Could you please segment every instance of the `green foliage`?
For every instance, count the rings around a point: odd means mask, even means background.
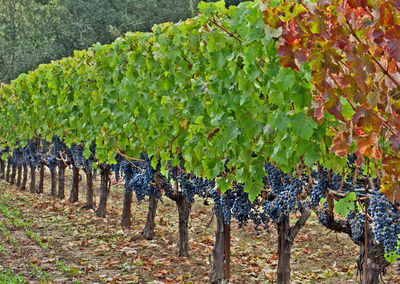
[[[49,281],[51,281],[51,277],[48,273],[44,271],[38,266],[33,263],[31,263],[31,275],[36,278],[40,279],[41,283],[46,283]]]
[[[115,1],[99,0],[16,0],[0,0],[0,82],[8,82],[16,77],[21,73],[34,69],[41,63],[47,63],[55,59],[72,55],[73,51],[87,48],[98,41],[103,44],[111,42],[128,31],[150,31],[153,25],[164,22],[174,22],[194,16],[197,12],[196,7],[200,0],[119,0]],[[239,1],[232,1],[234,5]]]
[[[274,162],[286,172],[292,171],[303,158],[308,166],[323,158],[329,160],[323,140],[327,126],[323,124],[319,125],[304,114],[310,109],[311,94],[310,73],[306,66],[300,72],[280,67],[273,37],[265,32],[261,12],[257,3],[247,2],[226,10],[222,1],[215,3],[201,3],[199,7],[202,13],[197,17],[175,24],[167,23],[154,26],[153,33],[129,33],[109,45],[96,44],[91,50],[74,52],[74,56],[40,66],[35,71],[22,75],[10,84],[2,86],[1,93],[5,102],[0,115],[2,123],[1,128],[14,130],[4,132],[3,141],[12,147],[16,141],[28,139],[34,136],[50,137],[54,134],[65,137],[66,143],[96,141],[96,155],[99,162],[114,162],[116,152],[122,152],[131,157],[138,158],[140,153],[145,152],[154,157],[154,163],[160,159],[164,172],[171,161],[175,165],[180,156],[184,158],[186,170],[209,179],[217,178],[217,184],[223,192],[234,182],[245,183],[252,200],[257,196],[263,187],[262,179],[265,175],[264,164],[266,160]],[[230,175],[221,174],[226,167],[230,170]],[[85,144],[87,155],[90,143]]]
[[[25,232],[29,238],[33,240],[35,242],[43,249],[47,248],[46,247],[46,245],[45,245],[37,234],[29,230],[26,230]]]
[[[0,283],[15,284],[26,283],[26,282],[22,276],[20,276],[12,271],[10,270],[5,270],[0,267]]]
[[[400,201],[400,159],[398,155],[400,151],[399,126],[396,119],[400,114],[398,94],[400,87],[398,62],[400,62],[400,34],[398,29],[400,22],[399,3],[395,1],[355,1],[334,0],[330,1],[311,1],[315,4],[299,1],[272,1],[262,6],[264,21],[272,28],[280,30],[283,35],[277,41],[280,64],[298,70],[302,62],[308,61],[312,70],[312,82],[315,88],[313,101],[314,110],[308,115],[320,123],[328,120],[331,127],[331,146],[329,150],[342,158],[350,154],[357,154],[357,166],[368,165],[370,160],[374,161],[374,165],[379,165],[379,169],[373,170],[371,176],[377,173],[381,186],[380,190],[392,201]],[[374,14],[380,15],[376,20]]]
[[[394,252],[386,253],[385,254],[385,258],[388,262],[392,263],[390,262],[397,262],[399,257],[400,257],[396,252],[399,250],[397,248]],[[398,244],[399,247],[400,243],[400,241]]]
[[[61,272],[66,276],[71,278],[80,274],[82,272],[75,267],[70,266],[65,264],[64,261],[55,260]]]
[[[351,211],[355,209],[355,204],[357,197],[355,192],[350,192],[352,193],[347,194],[345,198],[342,198],[334,203],[335,212],[336,212],[343,216],[344,217]]]

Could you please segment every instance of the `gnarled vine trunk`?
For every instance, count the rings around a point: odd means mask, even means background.
[[[0,160],[0,177],[1,179],[5,179],[5,173],[6,167],[5,163],[1,158]]]
[[[79,192],[79,168],[74,165],[73,168],[73,178],[72,187],[70,193],[70,198],[69,200],[71,203],[78,202]]]
[[[7,161],[6,176],[5,178],[6,182],[10,182],[10,178],[11,166],[11,162],[10,164],[11,157],[9,157]]]
[[[130,227],[132,223],[131,220],[131,208],[133,193],[131,189],[130,191],[126,192],[125,191],[124,197],[123,208],[121,220],[121,226],[126,227]]]
[[[36,174],[35,167],[31,161],[30,166],[30,188],[29,188],[31,193],[35,193],[36,191]]]
[[[56,168],[55,166],[51,172],[51,196],[54,198],[58,197],[57,196],[57,173]]]
[[[66,166],[63,164],[65,163],[60,162],[58,166],[58,198],[63,199],[65,198],[65,172]]]
[[[217,225],[215,235],[215,243],[212,252],[212,259],[211,270],[209,276],[211,283],[222,283],[226,280],[225,273],[225,236],[224,227],[223,216],[216,215]]]
[[[99,217],[104,218],[106,217],[107,209],[106,211],[108,197],[110,188],[110,165],[106,165],[101,168],[100,173],[101,177],[100,190],[100,197],[98,209],[97,208],[96,215]]]
[[[16,178],[17,165],[13,163],[11,167],[12,168],[11,171],[10,184],[13,185],[15,184]]]
[[[365,274],[364,271],[364,262],[365,246],[364,231],[359,238],[354,241],[360,248],[360,252],[359,257],[357,261],[358,271],[362,284],[370,284],[379,283],[379,279],[380,275],[385,273],[386,269],[389,265],[384,256],[385,252],[383,244],[378,244],[373,233],[372,227],[368,224],[367,235],[367,269]],[[340,220],[336,220],[332,218],[325,224],[324,225],[325,227],[334,231],[344,233],[351,237],[352,235],[351,227],[348,221]],[[366,279],[362,276],[366,274]]]
[[[94,197],[93,186],[93,172],[92,168],[90,168],[85,170],[86,178],[86,204],[82,207],[85,209],[95,209]]]
[[[154,230],[155,226],[155,219],[158,201],[157,200],[155,191],[153,191],[150,196],[149,199],[149,204],[147,218],[145,226],[142,232],[141,233],[144,238],[148,240],[152,240],[154,238],[155,234]]]
[[[21,187],[22,177],[22,167],[20,164],[17,169],[17,177],[16,186],[20,188]]]
[[[177,199],[176,202],[178,208],[179,224],[179,230],[178,251],[178,255],[181,256],[188,257],[189,255],[189,241],[188,224],[191,207],[191,203],[188,200],[183,194],[179,194]]]
[[[291,250],[293,243],[289,239],[290,229],[289,218],[285,217],[281,222],[277,224],[278,240],[278,256],[277,279],[277,283],[287,284],[290,283],[290,260]]]
[[[28,169],[27,165],[24,164],[23,166],[23,170],[21,186],[20,189],[22,190],[26,190],[27,178],[28,173]]]
[[[386,272],[386,267],[390,265],[386,260],[384,256],[384,247],[382,243],[377,243],[370,224],[368,224],[367,235],[367,257],[365,258],[365,234],[362,234],[361,238],[355,242],[360,246],[360,252],[357,264],[361,281],[362,284],[379,284],[379,278],[381,274]],[[366,258],[367,260],[366,266],[363,264]],[[364,271],[365,268],[367,269]]]
[[[44,191],[44,178],[45,164],[46,163],[42,162],[41,161],[40,166],[39,182],[38,184],[37,193],[43,193]]]
[[[277,226],[278,239],[277,240],[278,261],[277,274],[277,283],[287,284],[291,282],[290,275],[291,272],[290,265],[291,248],[297,235],[301,228],[305,225],[307,220],[311,214],[309,210],[303,207],[300,211],[301,215],[295,224],[291,228],[289,221],[289,217],[285,216],[282,221],[276,224]]]

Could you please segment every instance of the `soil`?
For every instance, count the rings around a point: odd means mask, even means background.
[[[22,191],[0,180],[0,205],[12,212],[19,212],[17,219],[26,224],[24,225],[12,221],[6,213],[0,211],[0,221],[7,229],[7,235],[0,233],[0,271],[12,271],[23,277],[29,283],[207,283],[210,266],[210,256],[214,242],[214,234],[216,223],[212,210],[212,204],[206,205],[199,198],[192,207],[189,224],[190,257],[178,257],[177,245],[178,231],[178,211],[175,203],[164,196],[158,207],[154,240],[149,241],[142,238],[140,233],[145,224],[148,202],[132,203],[132,227],[123,229],[120,225],[123,200],[123,185],[114,181],[108,201],[106,218],[98,218],[93,210],[83,210],[85,194],[85,177],[83,173],[79,191],[80,202],[72,204],[67,201],[72,183],[72,171],[68,169],[66,173],[66,200],[52,199],[50,195],[50,174],[46,171],[45,194],[38,194]],[[334,233],[323,228],[318,222],[316,216],[312,215],[296,239],[292,252],[291,264],[292,272],[292,283],[357,283],[356,262],[358,255],[358,248],[346,235]],[[272,224],[268,228],[256,231],[251,223],[241,228],[233,221],[231,235],[231,283],[274,283],[277,263],[276,246],[277,235]],[[400,283],[396,265],[392,264],[382,279],[387,283]],[[95,200],[98,205],[99,191],[99,176],[95,182]],[[33,232],[38,238],[32,237]]]

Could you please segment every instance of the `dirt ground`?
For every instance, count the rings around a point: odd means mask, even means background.
[[[156,220],[156,237],[151,242],[140,238],[140,231],[144,227],[148,202],[132,203],[132,228],[122,228],[119,223],[122,211],[123,187],[114,181],[108,203],[108,213],[105,219],[97,218],[94,211],[81,209],[85,199],[85,182],[83,177],[80,190],[80,202],[72,204],[64,200],[53,199],[47,195],[50,191],[50,178],[46,178],[45,194],[41,195],[21,191],[0,180],[0,273],[19,274],[27,283],[207,283],[210,266],[210,255],[214,243],[215,217],[210,224],[212,217],[212,205],[205,205],[199,198],[192,207],[189,232],[191,253],[190,257],[184,258],[177,257],[178,217],[176,205],[166,197],[159,203]],[[323,228],[313,214],[306,225],[300,232],[292,250],[291,266],[292,270],[292,283],[357,283],[355,262],[358,256],[358,248],[346,235],[334,233]],[[232,223],[232,232],[231,283],[274,283],[277,263],[276,246],[276,233],[274,227],[256,232],[251,224],[244,228],[239,229],[236,223]],[[392,263],[383,279],[387,283],[400,283],[400,278],[396,270],[396,265]],[[71,184],[71,174],[68,169],[66,189],[67,198]],[[98,203],[99,192],[95,192]],[[95,184],[98,189],[98,179]]]

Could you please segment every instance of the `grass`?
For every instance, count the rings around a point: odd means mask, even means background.
[[[36,278],[39,279],[40,279],[41,283],[46,283],[50,281],[51,281],[51,277],[48,273],[44,271],[38,266],[32,263],[31,264],[31,275]]]
[[[62,261],[56,260],[58,267],[62,273],[66,276],[70,278],[72,278],[75,276],[79,275],[81,272],[75,267],[67,265]]]
[[[46,245],[42,241],[38,235],[30,230],[29,229],[33,223],[26,222],[22,220],[19,210],[10,208],[7,204],[10,200],[9,198],[3,198],[0,202],[0,211],[2,215],[6,218],[6,222],[10,224],[15,226],[15,227],[23,229],[29,238],[38,244],[42,249],[46,249]],[[18,241],[12,239],[4,224],[3,225],[0,220],[0,230],[5,237],[9,239],[12,243],[16,243]]]
[[[0,284],[15,284],[26,283],[26,282],[22,276],[20,276],[16,273],[15,273],[11,270],[3,270],[0,266]]]
[[[39,236],[35,233],[29,230],[26,230],[25,232],[30,239],[34,241],[43,249],[45,249],[47,247],[46,244],[43,243]]]
[[[17,240],[11,236],[11,235],[4,223],[0,220],[0,231],[1,233],[5,238],[7,240],[11,243],[13,244],[17,244],[18,242],[18,240]]]

